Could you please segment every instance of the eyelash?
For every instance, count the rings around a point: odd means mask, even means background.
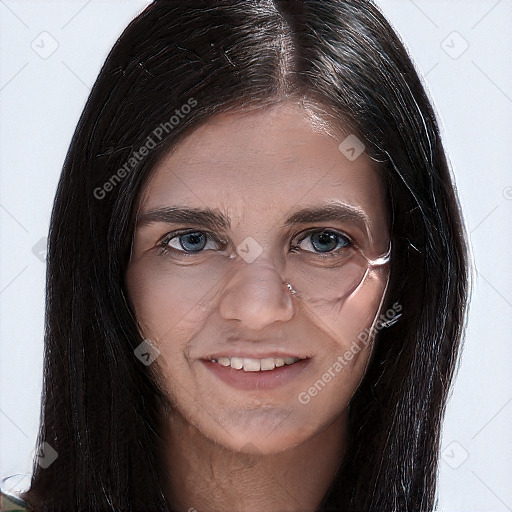
[[[167,244],[173,239],[187,234],[198,233],[202,233],[206,234],[208,241],[212,241],[221,246],[221,247],[225,247],[228,243],[226,241],[222,240],[210,232],[194,229],[196,230],[192,230],[177,231],[166,234],[157,244],[159,251],[159,255],[178,254],[181,256],[190,257],[195,256],[204,252],[203,250],[195,252],[188,252],[184,250],[178,250],[174,248],[170,248]]]
[[[190,229],[190,230],[177,231],[166,234],[157,244],[159,251],[159,255],[168,255],[170,254],[188,257],[193,257],[206,251],[202,250],[194,252],[189,252],[168,247],[168,243],[175,238],[188,234],[197,233],[202,233],[207,235],[208,241],[212,241],[224,249],[228,245],[227,241],[221,239],[212,233],[207,231]],[[300,232],[294,236],[292,240],[297,240],[295,244],[290,243],[290,249],[294,251],[301,248],[298,245],[304,241],[307,237],[316,233],[326,232],[333,233],[348,240],[345,248],[352,248],[356,247],[354,240],[350,236],[343,232],[330,228],[315,228]],[[304,251],[304,252],[317,255],[321,258],[331,258],[338,253],[332,251],[323,253],[312,251]]]

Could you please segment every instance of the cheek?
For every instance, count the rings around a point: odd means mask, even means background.
[[[346,408],[364,376],[372,350],[370,333],[373,323],[378,316],[382,299],[385,292],[388,275],[386,271],[379,270],[369,274],[361,287],[350,297],[344,301],[342,306],[336,303],[325,305],[313,312],[310,308],[311,320],[328,337],[323,339],[326,349],[325,356],[321,359],[315,369],[315,378],[309,382],[309,387],[302,389],[297,399],[308,411],[307,418],[323,417],[326,421],[332,420]]]
[[[171,277],[166,269],[152,262],[145,262],[141,259],[130,264],[125,275],[126,288],[143,338],[151,340],[159,349],[160,355],[156,360],[156,368],[163,387],[167,390],[168,396],[174,404],[179,396],[192,407],[196,400],[192,382],[187,354],[190,341],[203,327],[205,320],[206,310],[200,297],[192,293],[190,280],[176,278],[176,271]]]
[[[188,279],[186,273],[181,273],[174,272],[171,277],[168,271],[157,264],[145,264],[141,261],[130,265],[126,273],[125,280],[128,293],[134,308],[135,314],[144,336],[162,343],[166,340],[171,339],[176,340],[193,334],[192,330],[201,324],[207,312],[206,304],[209,296],[208,291],[201,290],[199,282]]]
[[[328,303],[323,304],[317,307],[307,307],[306,311],[310,312],[312,321],[330,338],[333,345],[338,352],[342,353],[349,349],[356,344],[360,345],[366,341],[374,320],[378,315],[385,291],[389,272],[385,269],[378,269],[369,273],[355,292],[348,297],[343,299],[339,298]]]

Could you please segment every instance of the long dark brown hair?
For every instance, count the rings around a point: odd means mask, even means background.
[[[434,508],[441,422],[464,328],[469,282],[467,243],[459,207],[432,106],[404,46],[376,6],[368,0],[272,0],[170,1],[156,0],[129,24],[107,57],[89,97],[73,137],[58,186],[50,226],[47,281],[44,379],[39,444],[48,443],[59,455],[48,468],[35,463],[31,489],[23,496],[38,511],[170,511],[163,492],[160,431],[162,397],[147,368],[133,355],[141,340],[123,281],[133,233],[133,211],[138,194],[158,160],[186,134],[213,115],[227,110],[265,108],[292,97],[308,101],[328,122],[350,130],[364,141],[368,155],[381,164],[386,176],[391,215],[392,263],[384,310],[397,301],[403,308],[399,322],[377,333],[374,352],[366,374],[351,403],[349,447],[319,511],[429,511]],[[152,145],[142,156],[140,148]]]

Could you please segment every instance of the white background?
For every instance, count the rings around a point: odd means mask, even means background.
[[[381,0],[377,2],[404,41],[423,79],[440,117],[445,146],[452,164],[474,256],[476,277],[462,362],[448,407],[443,434],[443,456],[440,466],[439,509],[446,511],[512,511],[512,443],[510,438],[512,414],[512,346],[509,323],[512,318],[512,176],[510,158],[512,115],[512,0],[487,1]],[[0,338],[0,477],[29,472],[38,427],[42,373],[44,277],[44,256],[38,250],[47,234],[50,213],[56,185],[70,139],[92,85],[107,54],[127,23],[149,3],[142,0],[36,1],[0,0]]]

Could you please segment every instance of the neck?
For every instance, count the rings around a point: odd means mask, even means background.
[[[347,428],[347,414],[344,414],[321,433],[299,445],[277,454],[253,455],[231,451],[215,443],[203,435],[177,414],[170,419],[165,437],[166,447],[166,466],[168,473],[168,500],[175,511],[200,511],[223,512],[230,509],[239,512],[295,512],[314,511],[320,503],[334,477],[346,448]]]

